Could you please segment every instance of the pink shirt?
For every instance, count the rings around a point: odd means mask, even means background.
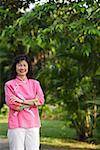
[[[39,81],[31,79],[27,79],[23,81],[21,80],[17,77],[18,78],[9,81],[5,83],[5,96],[6,104],[8,105],[9,109],[8,124],[8,128],[19,128],[19,127],[23,128],[27,128],[40,127],[40,119],[39,114],[38,107],[34,107],[34,106],[28,109],[23,110],[18,112],[13,109],[17,106],[13,105],[16,103],[14,102],[10,102],[11,97],[15,95],[16,96],[21,99],[29,100],[34,99],[37,95],[39,100],[39,101],[42,106],[44,102],[44,95],[40,85]]]

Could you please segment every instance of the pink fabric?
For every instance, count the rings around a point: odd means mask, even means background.
[[[20,128],[18,127],[27,128],[40,127],[40,119],[39,114],[38,107],[33,107],[29,108],[28,112],[27,110],[23,110],[19,112],[18,112],[14,110],[16,106],[13,104],[16,104],[16,102],[10,102],[11,97],[14,95],[20,98],[19,96],[21,95],[23,96],[25,100],[29,100],[34,99],[37,95],[39,100],[39,101],[42,106],[44,103],[44,95],[40,85],[39,81],[31,79],[27,79],[23,81],[18,78],[11,80],[5,83],[5,99],[7,106],[8,104],[9,109],[8,124],[8,128]],[[32,115],[33,114],[35,115]]]

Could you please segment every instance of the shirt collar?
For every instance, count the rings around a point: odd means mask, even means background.
[[[19,76],[16,76],[16,80],[19,82],[27,82],[28,78],[26,77],[23,81],[20,77],[19,79]]]

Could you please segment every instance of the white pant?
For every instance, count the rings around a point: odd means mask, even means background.
[[[8,129],[8,136],[9,146],[10,150],[39,150],[40,141],[39,138],[39,128],[31,128],[27,129],[21,128],[18,128],[14,129]]]

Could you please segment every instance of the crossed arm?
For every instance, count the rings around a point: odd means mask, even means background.
[[[44,101],[44,95],[41,88],[39,84],[35,85],[37,86],[37,94],[35,98],[33,99],[27,99],[29,100],[22,99],[16,96],[15,97],[14,91],[11,85],[9,84],[5,84],[5,97],[6,103],[10,109],[11,107],[12,110],[19,111],[20,111],[26,108],[37,107],[40,105],[43,105]]]
[[[11,105],[12,104],[16,106],[14,108],[16,111],[20,111],[26,108],[35,107],[39,106],[40,104],[39,100],[37,99],[39,98],[31,99],[32,100],[19,99],[18,97],[14,96],[12,96],[9,101]]]

